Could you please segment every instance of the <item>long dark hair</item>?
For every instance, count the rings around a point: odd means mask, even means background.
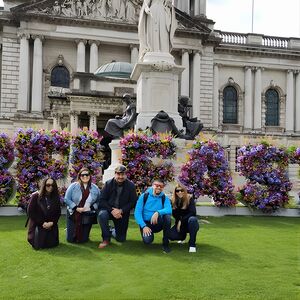
[[[51,199],[58,199],[60,198],[57,184],[56,180],[51,177],[46,177],[42,182],[39,193],[39,199],[41,199],[45,197],[46,193],[46,185],[47,181],[51,179],[53,182],[53,187],[52,191],[49,196],[50,196]]]
[[[190,202],[191,198],[191,197],[187,192],[187,191],[186,187],[179,183],[177,183],[174,189],[171,199],[171,201],[173,209],[176,209],[177,207],[177,203],[178,201],[182,201],[182,208],[185,209],[187,208]],[[181,199],[177,196],[176,191],[178,189],[182,189],[184,193],[182,199]]]
[[[80,183],[81,186],[83,186],[83,183],[82,183],[80,175],[85,171],[89,173],[90,174],[90,178],[87,184],[87,185],[90,189],[92,181],[92,176],[91,172],[88,168],[84,167],[83,168],[82,167],[78,173],[77,178],[77,182]]]

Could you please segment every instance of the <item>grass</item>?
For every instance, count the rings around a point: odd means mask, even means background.
[[[121,244],[114,241],[108,248],[99,250],[97,246],[100,238],[100,230],[95,224],[91,233],[91,241],[84,245],[65,243],[64,231],[65,221],[63,217],[60,222],[60,245],[54,249],[35,251],[26,243],[25,217],[0,217],[0,299],[167,299],[273,299],[300,299],[300,253],[299,218],[259,217],[240,217],[204,218],[198,237],[198,253],[188,253],[188,244],[171,243],[172,252],[164,255],[161,250],[161,234],[157,234],[153,245],[147,246],[142,244],[138,229],[133,220],[130,220],[127,243]]]

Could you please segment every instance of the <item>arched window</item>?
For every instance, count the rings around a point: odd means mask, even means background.
[[[53,68],[51,74],[51,86],[61,87],[65,88],[69,88],[70,84],[70,75],[68,69],[64,66],[57,66]]]
[[[279,126],[279,96],[277,91],[273,89],[268,89],[266,92],[265,96],[266,100],[266,121],[265,125],[268,126]]]
[[[236,124],[238,123],[238,108],[237,93],[236,89],[232,86],[228,86],[224,89],[223,94],[223,123]]]

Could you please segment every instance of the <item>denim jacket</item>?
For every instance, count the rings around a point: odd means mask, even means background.
[[[67,208],[70,214],[73,214],[74,210],[74,209],[80,202],[82,198],[82,193],[80,185],[78,182],[75,182],[70,185],[67,190],[64,199],[65,204],[66,202]],[[100,191],[98,187],[94,184],[91,184],[90,193],[88,197],[84,206],[85,207],[90,208],[93,203],[95,208],[96,205],[97,207],[97,203],[99,196],[100,198]]]

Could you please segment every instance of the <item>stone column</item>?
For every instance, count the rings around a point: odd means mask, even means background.
[[[19,33],[20,43],[20,56],[19,77],[19,91],[17,109],[18,111],[22,111],[26,112],[29,111],[29,95],[30,79],[29,58],[29,40],[30,36],[29,34],[21,33],[20,35]]]
[[[218,64],[214,64],[214,82],[213,99],[213,129],[218,129],[219,123],[219,66]]]
[[[178,3],[175,3],[177,8],[182,11],[188,13],[186,14],[190,14],[190,1],[178,0],[176,2]]]
[[[98,62],[98,47],[100,43],[99,41],[95,41],[91,40],[90,42],[89,40],[90,48],[90,58],[89,71],[90,73],[94,73],[97,69],[99,67]],[[90,83],[90,87],[91,91],[95,91],[96,89],[96,82],[95,80],[91,80]]]
[[[244,109],[244,129],[246,130],[250,130],[252,129],[253,119],[253,112],[252,93],[252,68],[250,67],[245,67],[245,90]]]
[[[31,109],[33,113],[36,113],[41,114],[42,112],[42,98],[43,76],[43,55],[42,42],[43,38],[44,37],[36,35],[38,36],[31,36],[34,40],[33,58],[32,83],[32,104]]]
[[[53,112],[52,114],[53,120],[53,129],[57,130],[61,130],[61,120],[62,114],[61,114],[57,112]]]
[[[97,119],[98,113],[94,112],[89,112],[88,115],[90,116],[89,125],[89,130],[93,131],[97,131]]]
[[[208,0],[200,0],[200,15],[206,17],[206,1]]]
[[[202,0],[194,0],[194,16],[199,16],[200,14],[200,1]]]
[[[256,68],[255,76],[254,81],[255,81],[254,100],[254,119],[253,128],[256,130],[261,130],[262,126],[262,114],[261,105],[262,107],[261,101],[262,77],[261,73],[262,69],[260,68]]]
[[[76,40],[77,48],[77,61],[76,72],[85,72],[85,46],[87,41],[85,40]],[[74,81],[74,89],[80,90],[80,80],[79,78],[75,78]]]
[[[286,131],[291,133],[292,132],[294,131],[294,74],[292,70],[288,70],[287,73],[287,85],[286,104]]]
[[[131,54],[131,64],[134,65],[138,62],[139,52],[139,50],[138,45],[131,44],[130,46]]]
[[[296,124],[296,128],[295,128],[298,133],[300,132],[300,71],[298,71],[296,77]]]
[[[185,49],[183,49],[182,52],[182,66],[185,68],[181,76],[181,95],[188,96],[189,98],[190,90],[189,84],[190,80],[189,75],[190,70],[189,65],[189,51]]]
[[[72,134],[76,134],[78,129],[78,120],[79,120],[78,116],[80,112],[74,111],[70,111],[70,127],[71,127],[70,129]]]
[[[194,56],[193,57],[193,79],[192,77],[193,84],[192,101],[193,105],[192,110],[193,108],[193,117],[198,117],[196,118],[200,119],[200,66],[201,62],[200,51],[193,51]]]

